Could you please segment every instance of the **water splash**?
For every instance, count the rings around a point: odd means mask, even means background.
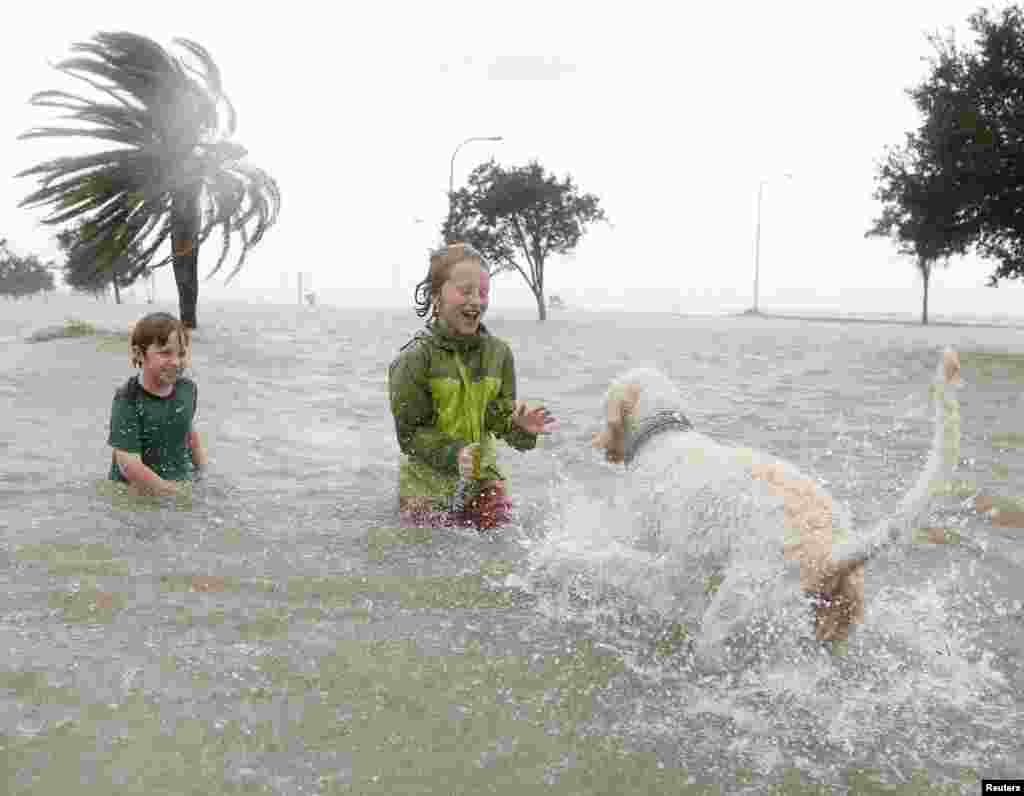
[[[1022,719],[1013,688],[980,632],[990,618],[1007,614],[973,570],[964,573],[954,561],[924,576],[900,559],[876,558],[871,567],[866,621],[844,648],[832,654],[813,639],[809,608],[800,592],[798,577],[781,557],[779,538],[783,524],[781,500],[713,456],[696,468],[687,468],[659,494],[618,477],[599,484],[583,484],[563,475],[551,486],[549,513],[543,535],[526,538],[527,567],[514,584],[538,595],[537,611],[555,621],[582,622],[658,695],[621,711],[615,730],[644,737],[698,738],[713,724],[714,745],[691,744],[684,754],[687,764],[729,776],[739,763],[762,774],[793,766],[832,782],[852,765],[878,771],[886,782],[907,783],[909,771],[927,771],[934,781],[958,782],[963,769],[1019,763],[1008,744]],[[919,511],[937,472],[952,459],[933,449],[918,488],[905,501]],[[682,624],[686,641],[662,656],[650,654],[667,625]],[[693,650],[707,636],[723,650],[718,667],[703,667]],[[946,441],[950,429],[937,423],[935,440]],[[637,511],[637,493],[648,510]]]
[[[652,605],[641,604],[656,583],[668,577],[665,561],[648,553],[644,555],[615,538],[614,555],[606,548],[592,558],[591,569],[562,560],[589,554],[583,527],[601,528],[600,536],[617,536],[609,520],[628,521],[613,499],[606,507],[569,502],[562,508],[571,518],[551,542],[533,543],[534,589],[547,595],[539,610],[554,620],[583,622],[637,674],[649,683],[652,697],[621,713],[617,732],[670,739],[699,737],[713,723],[714,748],[695,746],[685,753],[687,764],[730,775],[739,763],[764,774],[794,765],[828,782],[853,765],[879,771],[884,781],[905,782],[908,770],[930,771],[934,781],[956,781],[959,768],[998,762],[1022,717],[1013,700],[1013,688],[979,637],[979,628],[998,608],[983,590],[965,590],[965,579],[956,564],[909,585],[900,569],[877,573],[883,582],[869,600],[867,621],[841,655],[828,654],[812,637],[800,602],[791,601],[750,621],[748,631],[729,641],[737,665],[711,672],[698,665],[689,647],[659,659],[648,654],[659,628]]]
[[[785,568],[779,537],[783,509],[782,500],[769,492],[768,487],[737,475],[726,462],[709,462],[689,484],[680,478],[657,496],[644,491],[644,499],[667,502],[663,512],[638,512],[630,490],[612,485],[605,500],[595,499],[583,485],[563,476],[552,486],[550,513],[543,536],[525,542],[528,552],[526,587],[541,598],[542,609],[554,616],[637,616],[684,625],[691,636],[701,632],[703,618],[711,605],[720,624],[732,634],[740,625],[758,624],[757,633],[736,635],[734,654],[755,637],[776,636],[770,625],[781,625],[779,618],[805,609],[795,581],[781,578]]]

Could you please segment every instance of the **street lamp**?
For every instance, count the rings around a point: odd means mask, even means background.
[[[448,231],[450,232],[454,208],[453,203],[454,166],[455,158],[462,146],[473,141],[503,141],[502,136],[493,136],[489,137],[472,137],[468,138],[459,144],[455,149],[451,158],[450,173],[449,190],[448,194],[449,200]]]
[[[761,179],[758,188],[757,211],[757,216],[755,242],[755,264],[754,287],[754,300],[752,312],[758,314],[759,284],[760,237],[761,223],[761,209],[763,189],[764,185],[768,182],[766,179]],[[792,179],[792,174],[787,173],[783,175],[786,179]]]

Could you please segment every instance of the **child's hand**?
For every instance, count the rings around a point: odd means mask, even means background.
[[[478,464],[480,453],[480,447],[479,443],[473,443],[463,447],[460,451],[458,457],[458,465],[460,477],[464,479],[472,479],[477,477]]]
[[[516,401],[516,406],[511,421],[518,427],[524,431],[535,434],[548,434],[558,429],[558,421],[548,413],[546,409],[542,406],[530,410],[526,401]]]

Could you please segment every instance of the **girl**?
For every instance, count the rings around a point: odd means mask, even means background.
[[[402,523],[472,526],[482,530],[495,527],[509,520],[511,503],[506,494],[504,477],[495,465],[494,438],[501,438],[520,452],[535,448],[537,435],[552,432],[558,425],[542,406],[528,411],[525,403],[517,402],[513,354],[506,343],[490,334],[481,322],[489,304],[489,275],[480,253],[466,243],[453,243],[431,254],[428,276],[417,285],[414,297],[419,317],[432,313],[425,330],[416,334],[389,367],[388,382],[391,407],[402,457],[399,479],[399,506]]]

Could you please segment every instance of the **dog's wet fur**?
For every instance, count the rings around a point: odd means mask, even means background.
[[[789,463],[761,451],[722,444],[695,430],[664,432],[643,444],[626,470],[636,528],[634,540],[671,562],[676,587],[695,581],[679,594],[683,612],[693,614],[695,596],[709,571],[717,573],[718,588],[700,607],[701,632],[697,652],[707,660],[721,659],[726,638],[761,608],[771,606],[798,570],[799,590],[812,602],[813,635],[821,642],[846,641],[853,625],[864,621],[864,575],[866,562],[886,546],[907,539],[909,527],[927,507],[935,478],[951,478],[959,445],[958,405],[944,388],[959,386],[960,359],[953,349],[945,349],[937,366],[935,384],[935,433],[928,464],[914,487],[888,518],[866,534],[853,534],[848,511],[821,486]],[[630,370],[613,381],[606,396],[603,430],[594,435],[593,443],[611,463],[623,463],[633,427],[657,411],[686,411],[678,388],[662,372],[646,368]]]

